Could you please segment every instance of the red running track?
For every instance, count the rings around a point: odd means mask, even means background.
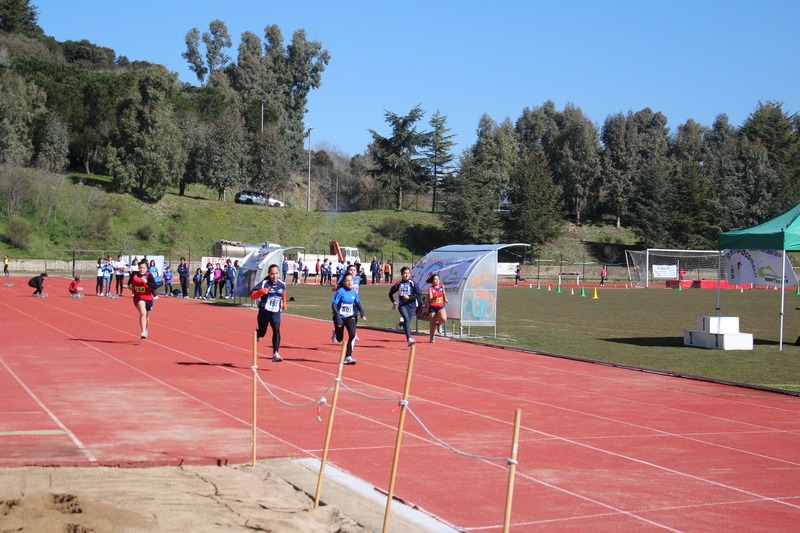
[[[464,452],[495,457],[509,456],[515,408],[523,410],[511,531],[669,531],[692,532],[741,531],[795,531],[800,520],[800,400],[796,397],[649,374],[441,339],[432,345],[419,336],[409,405],[435,435]],[[47,465],[149,465],[249,463],[251,455],[253,310],[163,297],[155,303],[149,340],[140,341],[131,298],[112,300],[89,296],[80,300],[65,296],[67,280],[51,280],[49,298],[32,298],[23,283],[0,290],[3,349],[0,358],[0,466]],[[434,442],[411,417],[407,417],[395,495],[466,531],[501,531],[508,470],[504,463],[461,457]],[[396,401],[377,402],[341,391],[328,462],[384,490],[388,485],[399,413]],[[286,315],[283,324],[283,363],[271,363],[268,338],[260,344],[259,375],[283,400],[297,404],[318,398],[333,381],[341,347],[330,342],[330,323]],[[320,457],[325,434],[327,406],[319,423],[316,406],[290,409],[260,391],[258,457]],[[355,353],[358,365],[344,367],[343,381],[354,390],[376,397],[398,397],[404,385],[408,349],[401,334],[361,329]]]

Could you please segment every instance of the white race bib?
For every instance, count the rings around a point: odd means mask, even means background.
[[[351,304],[346,304],[342,303],[340,307],[339,313],[341,317],[348,317],[353,316],[353,305]]]
[[[277,312],[281,310],[282,298],[279,296],[270,296],[267,300],[265,307],[266,310],[272,312]]]

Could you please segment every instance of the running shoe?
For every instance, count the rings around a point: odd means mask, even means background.
[[[147,339],[148,335],[148,330],[146,329],[143,333],[142,331],[140,338],[143,339]]]
[[[354,341],[356,341],[360,340],[357,334],[356,334],[354,338]]]
[[[338,341],[335,330],[333,330],[331,339],[333,343],[337,343]]]
[[[433,335],[431,335],[430,338],[429,342],[432,343],[436,342],[435,341],[435,339]]]
[[[344,360],[344,365],[354,365],[356,364],[356,360],[351,356],[347,356]]]
[[[398,321],[400,322],[397,322],[394,328],[397,330],[403,329],[403,325],[402,321]]]
[[[272,361],[275,362],[279,362],[283,361],[283,358],[278,354],[280,353],[276,352],[273,354]]]
[[[413,339],[408,339],[408,346],[410,346],[416,343],[416,341],[412,338]]]

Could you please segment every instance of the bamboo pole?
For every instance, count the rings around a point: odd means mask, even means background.
[[[331,411],[329,417],[324,445],[322,455],[314,502],[314,508],[318,508],[321,492],[322,484],[327,457],[333,425],[341,379],[347,347],[348,341],[343,339],[338,368],[333,393],[331,404]]]
[[[256,450],[257,428],[257,387],[258,383],[257,374],[257,331],[254,330],[253,335],[253,384],[252,382],[253,390],[253,421],[252,426],[253,430],[252,439],[252,466],[254,469],[256,462]]]
[[[509,476],[506,502],[504,520],[503,533],[508,533],[509,529],[513,496],[515,475],[518,446],[521,415],[521,409],[515,409],[515,418],[512,442],[511,459],[512,461],[509,466]]]
[[[406,406],[409,394],[416,343],[410,347],[409,353],[409,357],[403,395],[403,400],[399,420],[391,473],[389,487],[387,494],[387,501],[383,525],[382,533],[388,532],[388,525],[389,521],[398,464],[404,424],[406,412]]]

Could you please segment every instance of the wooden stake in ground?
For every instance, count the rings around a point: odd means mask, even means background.
[[[253,374],[253,421],[252,425],[253,429],[252,440],[252,466],[254,469],[256,462],[256,450],[257,428],[257,384],[258,386],[257,372],[258,368],[257,363],[257,331],[253,331],[253,362],[252,366]]]
[[[336,379],[331,404],[331,411],[329,417],[318,478],[314,502],[314,508],[318,508],[321,492],[322,484],[333,425],[341,379],[348,342],[343,339]]]
[[[387,533],[388,526],[398,463],[403,431],[407,403],[409,394],[416,344],[412,344],[409,351],[409,357],[402,401],[395,448],[389,486],[387,494],[387,501],[383,525],[382,533]]]
[[[510,525],[510,521],[513,495],[518,446],[521,413],[521,409],[516,409],[514,427],[512,440],[511,461],[509,467],[509,476],[506,503],[504,519],[503,533],[508,533]]]

